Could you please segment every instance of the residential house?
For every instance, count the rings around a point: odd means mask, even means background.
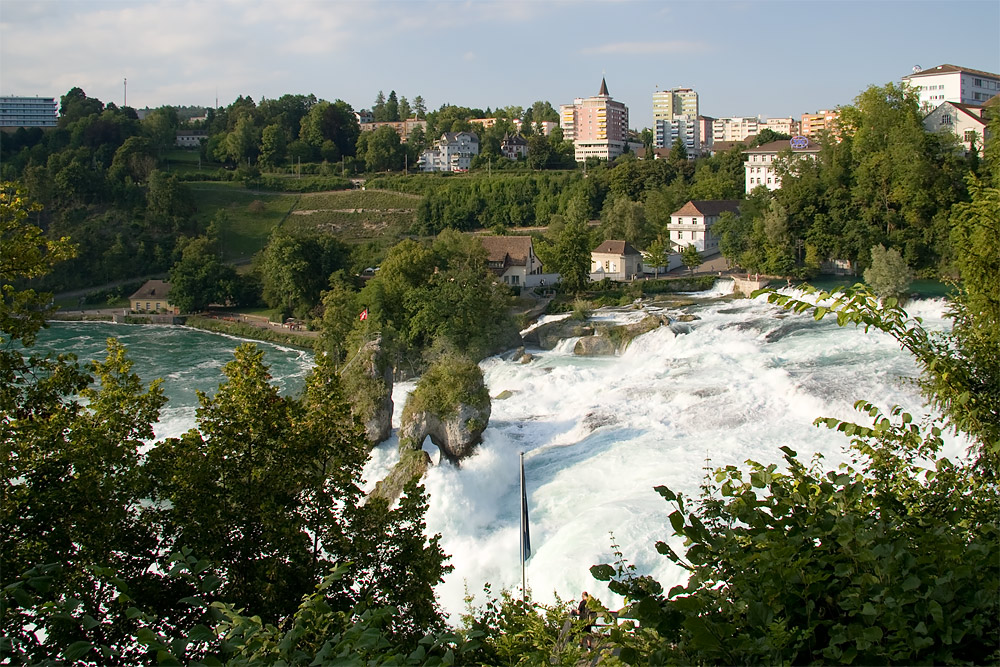
[[[526,156],[528,152],[528,142],[519,134],[513,134],[507,133],[501,142],[500,149],[501,155],[506,158],[515,161]]]
[[[452,132],[442,134],[441,138],[436,142],[435,147],[425,151],[420,155],[419,166],[422,171],[429,172],[457,172],[468,171],[471,166],[472,158],[479,154],[479,141],[477,135],[471,132]]]
[[[747,194],[760,185],[772,190],[780,189],[780,178],[776,172],[776,161],[780,155],[785,154],[798,158],[808,158],[815,159],[820,151],[820,146],[806,137],[798,136],[788,140],[781,140],[770,142],[754,148],[748,148],[745,152],[745,186]]]
[[[925,70],[915,67],[913,73],[902,77],[902,81],[917,90],[921,106],[931,110],[944,102],[952,102],[969,105],[982,105],[987,101],[1000,93],[1000,75],[984,71],[944,64]]]
[[[590,274],[591,279],[596,281],[605,278],[618,281],[632,280],[643,275],[642,260],[642,254],[626,241],[620,240],[607,240],[591,252],[592,260]]]
[[[739,200],[692,200],[670,215],[669,235],[672,251],[680,253],[689,245],[694,245],[703,256],[708,257],[719,253],[719,237],[712,232],[712,228],[722,213],[727,211],[739,216]]]
[[[487,253],[487,267],[506,284],[518,287],[535,287],[544,284],[547,276],[550,284],[558,281],[557,276],[544,274],[542,264],[533,251],[532,236],[479,236],[480,240]]]
[[[988,131],[988,127],[983,106],[969,105],[956,102],[943,102],[923,119],[924,129],[929,132],[948,131],[956,136],[967,154],[974,152],[981,154]]]
[[[171,283],[156,279],[145,282],[140,289],[129,297],[131,312],[148,313],[168,313],[179,314],[179,309],[170,304],[168,299],[171,288]]]

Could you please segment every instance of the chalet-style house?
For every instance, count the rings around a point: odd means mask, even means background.
[[[480,236],[479,238],[487,253],[487,267],[506,284],[519,287],[533,287],[541,285],[546,278],[541,262],[535,254],[530,236]]]
[[[519,134],[513,134],[507,133],[501,142],[500,149],[501,155],[510,160],[515,161],[526,156],[528,151],[528,142]]]
[[[471,166],[472,158],[479,154],[479,141],[477,135],[471,132],[449,132],[442,135],[433,148],[423,151],[418,162],[421,171],[428,172],[461,172],[468,171]]]
[[[703,256],[707,257],[720,253],[718,236],[712,233],[712,227],[722,213],[726,211],[739,215],[739,200],[691,200],[670,215],[669,236],[673,252],[682,252],[688,245],[694,245]]]
[[[596,281],[605,278],[618,281],[632,280],[643,275],[642,254],[626,241],[620,240],[607,240],[591,252],[592,260],[590,274],[591,279]]]
[[[168,299],[171,288],[171,284],[162,280],[149,280],[137,291],[130,298],[130,307],[132,312],[145,313],[166,313],[179,314],[179,309],[170,304]]]

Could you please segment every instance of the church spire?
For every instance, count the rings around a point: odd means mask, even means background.
[[[607,87],[606,82],[604,77],[602,77],[602,81],[599,93],[599,96],[610,96]]]

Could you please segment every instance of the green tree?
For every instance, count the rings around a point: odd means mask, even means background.
[[[272,124],[264,128],[262,132],[261,145],[260,162],[265,166],[273,168],[279,166],[285,162],[287,145],[286,135],[286,131],[280,124]]]
[[[217,240],[206,236],[199,236],[184,243],[180,249],[182,258],[170,269],[169,280],[171,286],[170,303],[186,313],[198,312],[204,310],[212,303],[225,303],[233,291],[237,276],[233,267],[222,262]]]
[[[688,268],[690,273],[693,275],[694,269],[701,265],[704,260],[700,252],[699,252],[694,244],[689,244],[683,251],[681,255],[682,263]]]
[[[568,291],[579,292],[589,283],[589,272],[591,260],[592,239],[585,220],[571,219],[566,223],[558,237],[554,240],[551,259],[554,268],[560,275],[560,282]]]
[[[871,248],[871,264],[864,272],[864,280],[880,298],[901,297],[912,282],[913,273],[896,249],[886,249],[880,244]]]
[[[670,241],[659,235],[656,239],[649,243],[644,254],[644,264],[648,267],[654,268],[654,277],[658,277],[658,272],[661,267],[667,266],[671,250]]]

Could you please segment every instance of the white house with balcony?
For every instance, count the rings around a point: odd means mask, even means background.
[[[422,153],[418,163],[421,170],[427,172],[457,172],[468,171],[471,166],[471,161],[479,152],[479,141],[476,134],[469,132],[452,132],[443,134],[432,149],[427,150]]]
[[[703,256],[708,257],[719,253],[719,238],[711,229],[724,211],[739,215],[739,200],[692,200],[670,215],[669,235],[672,250],[679,253],[692,244]]]
[[[770,142],[754,148],[750,148],[745,151],[745,190],[748,194],[758,187],[763,186],[770,190],[776,190],[780,188],[780,177],[777,173],[776,166],[779,156],[795,159],[815,159],[820,151],[820,145],[806,137],[798,136],[788,140],[781,140]]]

